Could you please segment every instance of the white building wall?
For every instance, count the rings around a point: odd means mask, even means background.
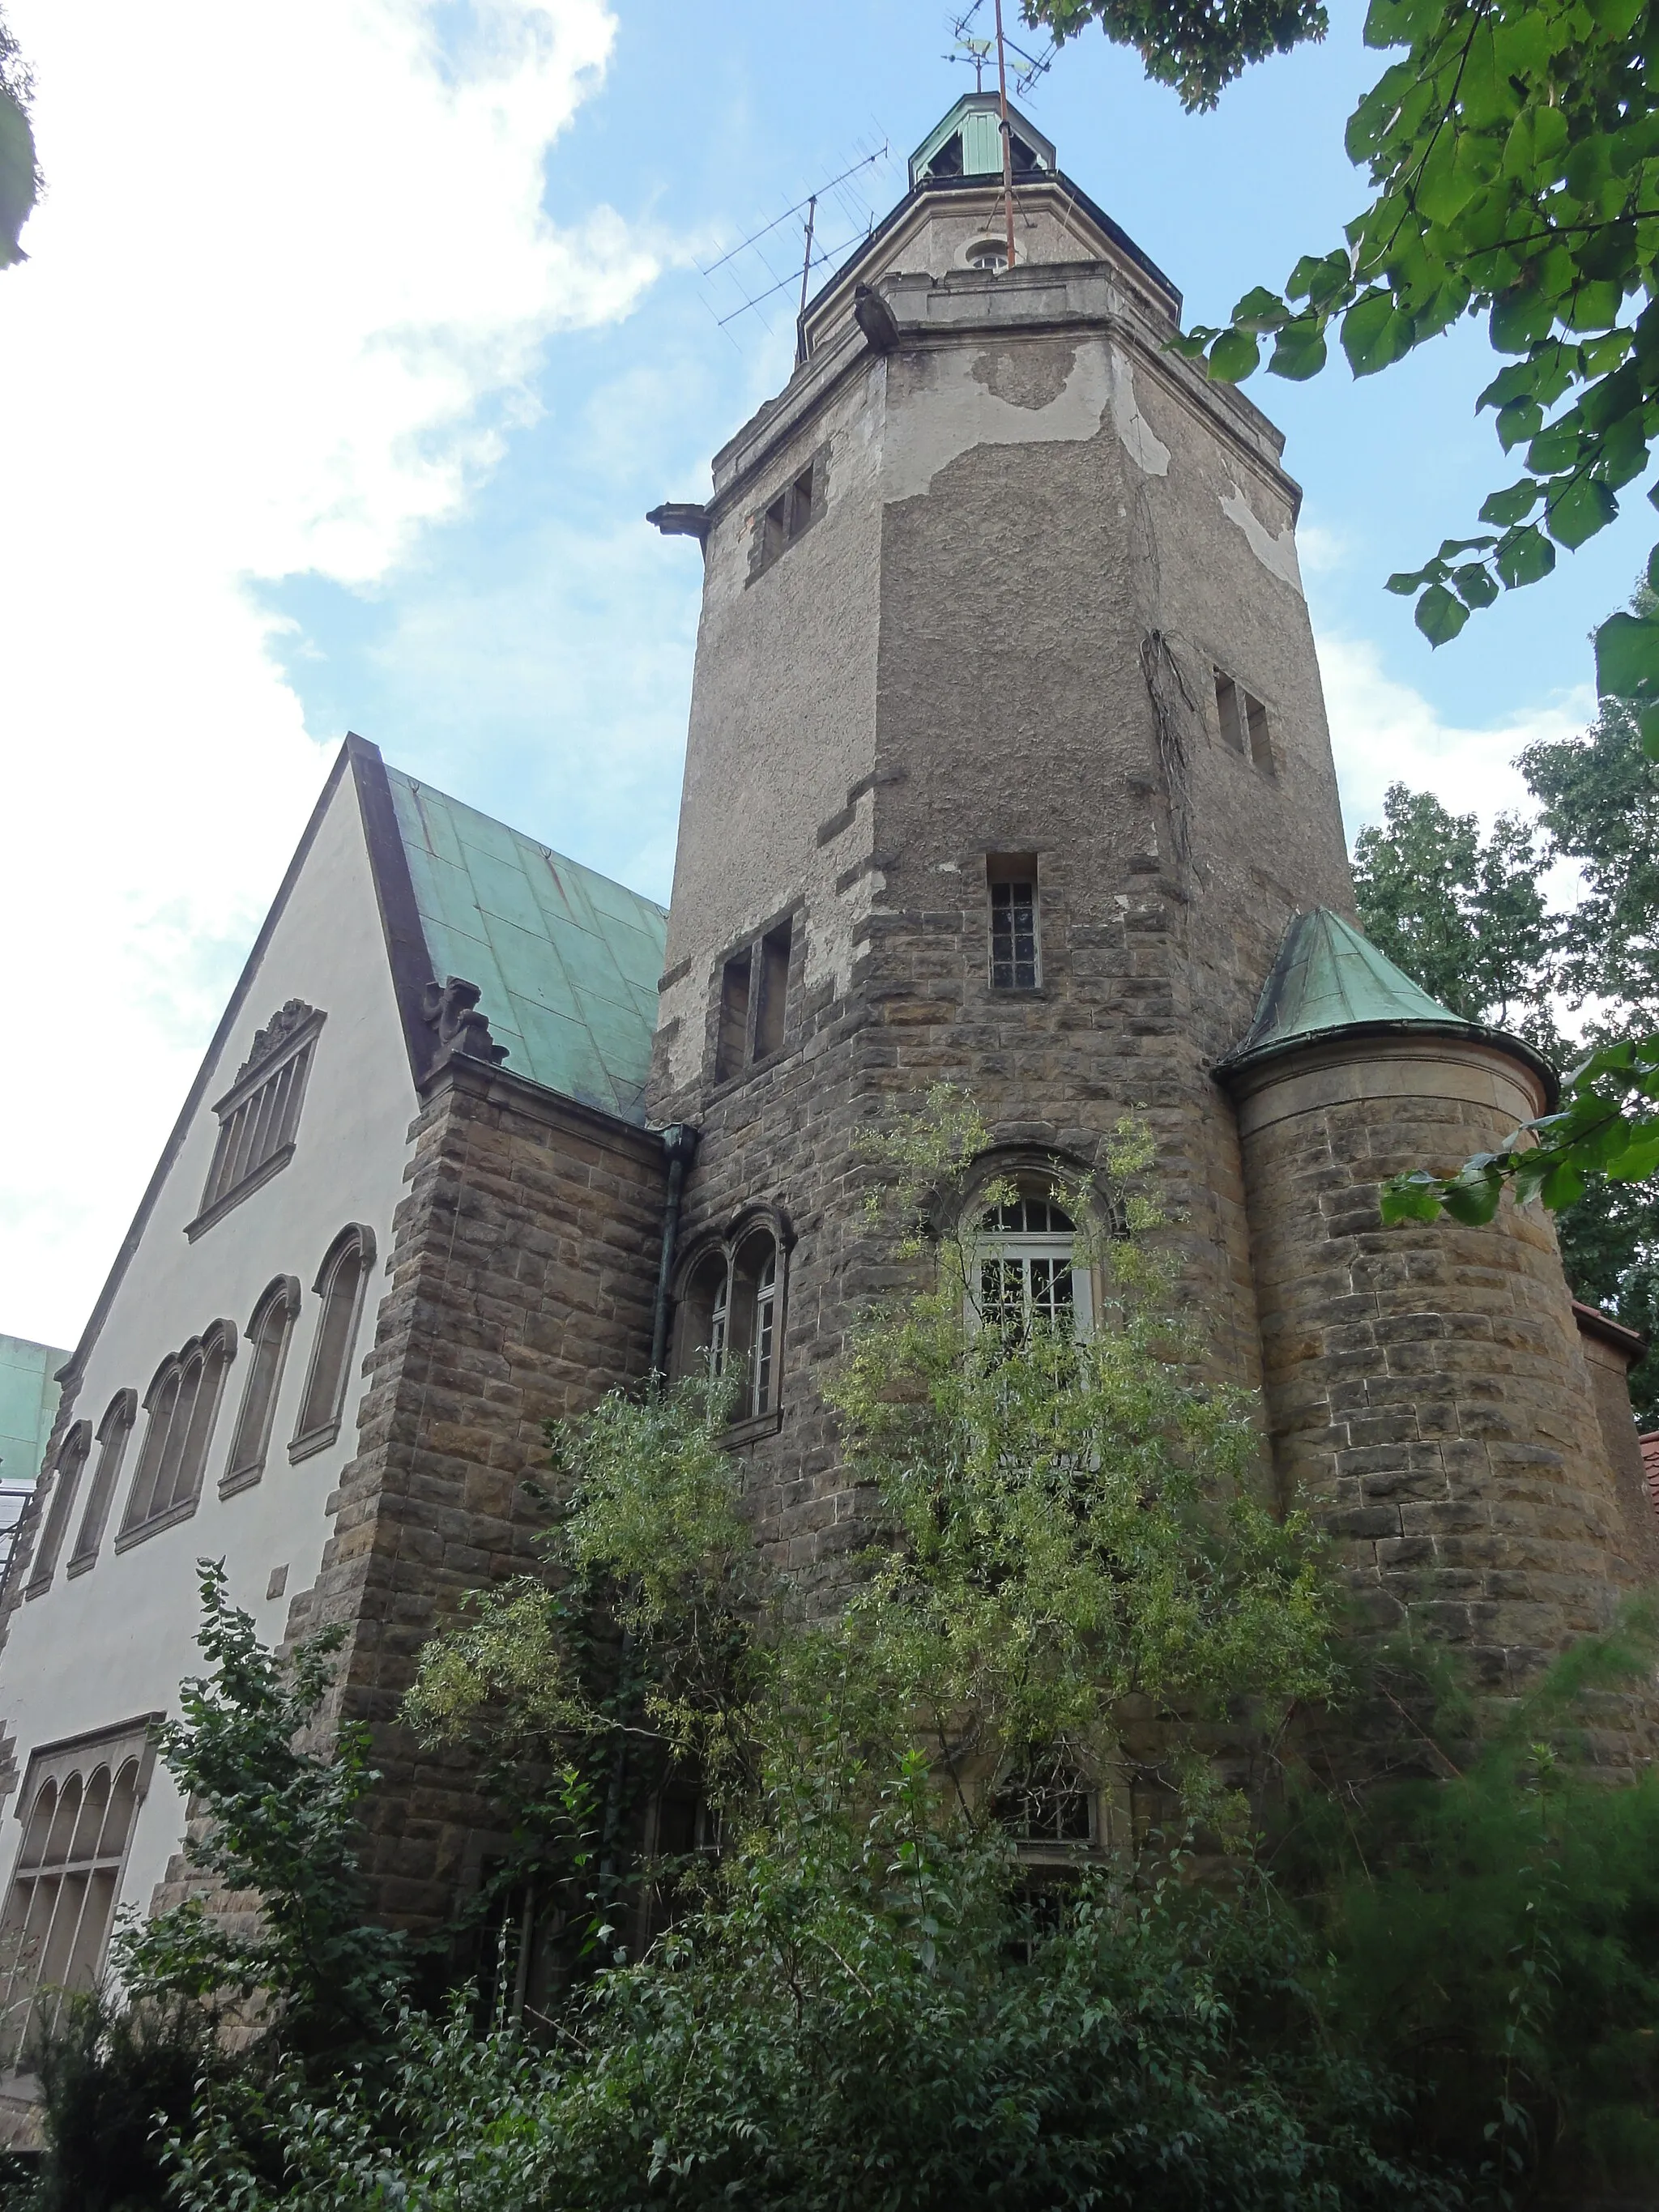
[[[280,1273],[298,1277],[303,1295],[281,1383],[264,1474],[256,1485],[222,1500],[218,1492],[250,1360],[245,1336],[227,1377],[195,1515],[117,1554],[113,1544],[145,1431],[140,1411],[95,1565],[71,1579],[64,1570],[93,1470],[84,1474],[70,1532],[50,1589],[17,1606],[0,1666],[0,1716],[21,1772],[38,1747],[116,1726],[147,1711],[177,1711],[179,1680],[198,1672],[197,1561],[224,1559],[233,1600],[250,1610],[267,1643],[282,1635],[289,1597],[266,1598],[274,1569],[285,1568],[288,1595],[315,1581],[330,1524],[325,1505],[356,1445],[356,1418],[416,1104],[352,775],[342,775],[86,1365],[74,1413],[95,1426],[118,1390],[131,1386],[142,1400],[162,1359],[222,1316],[244,1331],[263,1289]],[[219,1126],[212,1109],[249,1054],[255,1033],[292,997],[325,1011],[291,1162],[191,1243],[184,1231],[199,1211]],[[340,1432],[334,1443],[293,1466],[288,1455],[321,1303],[311,1288],[330,1243],[351,1221],[371,1228],[377,1247],[359,1321]],[[137,1822],[120,1900],[143,1911],[183,1836],[183,1806],[159,1762]],[[21,1789],[0,1829],[0,1866],[9,1881],[21,1842]]]

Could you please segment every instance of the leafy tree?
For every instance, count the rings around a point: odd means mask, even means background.
[[[1464,1018],[1518,1028],[1554,1060],[1565,1055],[1549,1008],[1553,995],[1599,1005],[1594,1035],[1609,1042],[1651,1016],[1659,878],[1642,836],[1642,816],[1659,800],[1659,771],[1642,753],[1628,710],[1609,702],[1588,738],[1534,744],[1520,759],[1534,793],[1543,801],[1541,854],[1534,831],[1505,816],[1483,843],[1474,816],[1452,817],[1431,794],[1390,787],[1382,823],[1363,830],[1354,843],[1354,883],[1359,916],[1371,940],[1441,1001]],[[1659,1324],[1659,1195],[1641,1184],[1595,1180],[1557,1218],[1563,1261],[1574,1293],[1650,1336]],[[1582,865],[1586,890],[1565,915],[1547,916],[1538,884],[1541,870],[1564,857]],[[1659,1354],[1650,1352],[1631,1374],[1632,1401],[1644,1426],[1659,1418]]]
[[[184,1996],[253,2024],[306,2061],[331,2068],[374,2049],[409,1972],[402,1937],[369,1919],[368,1882],[360,1867],[359,1804],[374,1781],[364,1728],[336,1723],[327,1749],[304,1747],[323,1714],[341,1632],[332,1629],[301,1643],[285,1662],[258,1643],[251,1615],[229,1603],[223,1564],[202,1561],[199,1574],[204,1619],[198,1642],[213,1672],[181,1686],[180,1717],[155,1725],[157,1748],[196,1814],[186,1850],[191,1866],[248,1905],[240,1917],[213,1912],[198,1895],[149,1920],[129,1918],[118,1931],[112,1954],[118,1980],[134,2001],[165,2004]]]
[[[1534,828],[1512,815],[1499,816],[1489,839],[1482,840],[1475,815],[1452,816],[1431,793],[1413,793],[1397,782],[1385,794],[1383,823],[1360,830],[1353,851],[1355,895],[1370,940],[1450,1010],[1466,1018],[1517,1030],[1547,1053],[1559,1048],[1548,1003],[1556,929],[1540,889],[1540,864]]]
[[[42,183],[30,118],[33,87],[32,76],[0,9],[0,270],[27,258],[20,242],[21,232],[38,199]]]

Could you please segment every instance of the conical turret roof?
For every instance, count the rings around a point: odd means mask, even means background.
[[[1498,1045],[1519,1056],[1545,1078],[1553,1093],[1556,1078],[1546,1061],[1523,1040],[1459,1017],[1424,991],[1350,923],[1328,909],[1315,908],[1293,917],[1262,992],[1251,1027],[1239,1044],[1217,1064],[1218,1073],[1230,1073],[1316,1040],[1346,1032],[1403,1031],[1459,1036]]]

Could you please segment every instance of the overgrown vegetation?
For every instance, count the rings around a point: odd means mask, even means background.
[[[640,1399],[617,1394],[557,1439],[545,1578],[486,1594],[429,1649],[409,1712],[427,1735],[479,1755],[518,1823],[484,2005],[467,1989],[435,2014],[414,2005],[395,1950],[347,1942],[362,1746],[318,1765],[280,1732],[313,1724],[327,1662],[313,1647],[283,1676],[207,1577],[212,1683],[198,1686],[163,1749],[208,1817],[201,1859],[264,1893],[263,1929],[232,1942],[190,1915],[124,1942],[143,2006],[263,1986],[250,2050],[204,2044],[189,2116],[167,2102],[158,2141],[181,2212],[542,2212],[726,2205],[842,2212],[986,2202],[1017,2208],[1453,2208],[1526,2203],[1546,2179],[1652,2164],[1653,2038],[1659,2027],[1659,1792],[1581,1781],[1569,1761],[1574,1719],[1654,1659],[1647,1624],[1581,1650],[1473,1755],[1468,1705],[1435,1708],[1433,1668],[1354,1644],[1312,1531],[1261,1496],[1249,1405],[1207,1381],[1202,1340],[1176,1306],[1143,1135],[1126,1127],[1098,1180],[1061,1183],[1099,1302],[1089,1333],[1012,1299],[977,1225],[1014,1188],[974,1179],[988,1136],[966,1101],[942,1091],[875,1156],[873,1200],[916,1285],[862,1323],[834,1389],[868,1541],[834,1585],[784,1582],[751,1534],[716,1377]],[[50,2106],[60,2136],[94,2110],[85,2087]],[[320,2002],[319,1962],[334,1959],[351,2002]],[[1372,1708],[1400,1716],[1365,1771]],[[696,1808],[666,1838],[662,1810]]]
[[[1631,709],[1608,700],[1583,738],[1536,742],[1516,762],[1540,811],[1535,826],[1504,815],[1483,839],[1474,816],[1451,816],[1431,793],[1390,788],[1382,823],[1362,830],[1354,845],[1354,882],[1360,918],[1373,942],[1456,1013],[1516,1030],[1553,1060],[1632,1046],[1659,1018],[1659,767],[1644,755]],[[1659,1329],[1659,1193],[1636,1159],[1602,1176],[1565,1169],[1553,1185],[1563,1259],[1574,1293],[1647,1334]],[[1504,1184],[1500,1167],[1485,1159],[1473,1164],[1449,1191],[1427,1176],[1407,1183],[1407,1194],[1431,1214],[1443,1204],[1486,1219]],[[1659,1419],[1659,1357],[1650,1352],[1631,1376],[1632,1395],[1644,1427]],[[1580,895],[1565,913],[1547,909],[1540,879],[1564,860],[1578,873]],[[1583,1042],[1570,1049],[1557,1031],[1560,1005],[1583,1018]]]

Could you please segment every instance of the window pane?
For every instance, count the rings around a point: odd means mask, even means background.
[[[991,884],[991,979],[994,988],[1012,989],[1036,988],[1036,885],[1029,882],[998,882]]]

